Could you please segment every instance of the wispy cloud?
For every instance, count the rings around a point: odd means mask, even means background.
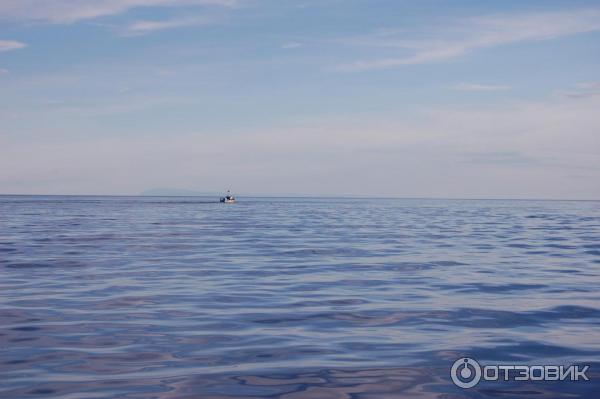
[[[453,89],[459,91],[503,91],[510,90],[510,86],[500,85],[488,85],[472,83],[466,83],[462,82],[464,83],[459,83],[453,86]]]
[[[581,89],[594,90],[600,90],[600,82],[582,82],[580,83],[579,83],[575,86]]]
[[[26,44],[24,43],[12,40],[0,40],[0,52],[10,51],[13,50],[20,49],[26,47]]]
[[[384,47],[400,49],[410,54],[403,56],[395,56],[357,61],[339,66],[339,69],[355,71],[395,67],[407,65],[438,62],[462,56],[474,50],[521,42],[547,40],[569,35],[596,31],[600,31],[600,9],[583,9],[572,11],[568,11],[486,16],[471,18],[455,21],[446,29],[435,29],[430,33],[434,37],[424,40],[411,40],[405,38],[407,33],[403,32],[401,37],[392,31],[384,35],[379,33],[360,40],[353,40],[354,44],[375,47]]]
[[[574,98],[584,98],[596,96],[600,96],[600,82],[583,82],[576,84],[573,88],[566,90],[560,90],[555,93],[565,97]]]
[[[303,44],[299,42],[287,42],[283,44],[282,44],[281,48],[285,49],[289,49],[298,48],[303,46]]]
[[[512,165],[530,165],[539,163],[543,160],[525,155],[517,151],[482,151],[480,152],[472,152],[464,153],[463,158],[464,156],[463,162],[477,164],[489,164]]]
[[[185,27],[205,25],[209,24],[210,22],[207,18],[197,17],[189,17],[185,18],[182,18],[158,21],[156,20],[144,20],[136,21],[126,27],[123,33],[126,36],[138,36],[148,34],[153,32]]]
[[[1,0],[0,5],[0,20],[31,20],[62,24],[92,19],[100,17],[120,14],[134,8],[145,7],[204,6],[222,6],[229,7],[237,5],[237,0],[75,0]]]
[[[9,72],[9,70],[2,68],[0,68],[0,75],[8,74]]]

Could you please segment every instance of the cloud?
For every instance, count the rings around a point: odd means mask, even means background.
[[[533,165],[542,163],[543,161],[532,157],[526,156],[516,151],[506,151],[502,152],[492,151],[483,151],[481,152],[465,153],[463,162],[478,164],[494,164],[514,166],[523,165]]]
[[[570,90],[564,90],[556,92],[560,95],[571,98],[584,98],[589,97],[596,96],[600,95],[600,82],[582,82],[577,84],[576,84],[574,88]]]
[[[455,85],[454,84],[453,89],[459,91],[503,91],[510,90],[510,86],[500,85],[487,85],[472,83],[459,83]]]
[[[438,62],[462,56],[474,50],[521,42],[547,40],[569,35],[596,31],[600,31],[600,9],[582,9],[571,11],[549,12],[508,15],[483,16],[459,20],[444,29],[439,29],[429,33],[433,38],[421,40],[408,40],[391,31],[383,35],[379,32],[367,38],[353,39],[348,43],[366,46],[401,49],[410,54],[400,57],[396,56],[357,61],[339,66],[337,69],[355,71],[386,68],[417,64]]]
[[[20,49],[26,47],[26,44],[17,41],[9,40],[0,40],[0,52],[10,51],[13,50]]]
[[[576,87],[584,89],[600,90],[600,82],[581,82],[576,85]]]
[[[120,14],[134,8],[145,7],[204,6],[220,6],[231,7],[237,4],[237,0],[51,0],[1,0],[0,5],[0,20],[30,20],[61,24],[69,23],[101,17]]]
[[[123,34],[127,36],[136,36],[148,34],[153,32],[185,27],[205,25],[210,22],[205,18],[197,17],[192,17],[190,18],[183,18],[159,21],[153,20],[142,20],[134,22],[125,28]]]
[[[288,42],[283,44],[282,44],[281,48],[284,49],[289,49],[298,48],[303,46],[303,44],[298,42]]]
[[[0,68],[0,75],[8,74],[9,72],[9,70],[2,68]]]

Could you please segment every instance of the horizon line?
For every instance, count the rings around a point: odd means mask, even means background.
[[[476,197],[446,197],[424,196],[367,196],[345,195],[311,195],[307,194],[283,195],[267,195],[263,194],[243,195],[242,193],[241,198],[287,198],[291,199],[298,198],[329,199],[381,199],[414,200],[418,199],[427,200],[468,200],[476,201],[478,200],[487,201],[568,201],[572,202],[576,201],[595,202],[599,202],[600,198],[592,199],[556,198],[520,198]],[[117,197],[178,198],[195,197],[200,198],[217,197],[221,194],[209,195],[154,195],[132,194],[10,194],[0,193],[0,197],[7,197],[11,196],[24,197]],[[240,198],[240,193],[235,196]]]

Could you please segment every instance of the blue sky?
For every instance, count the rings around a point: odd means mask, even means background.
[[[373,196],[400,196],[600,199],[600,4],[596,1],[416,1],[300,0],[3,0],[0,4],[0,193],[47,194],[135,194],[158,186],[208,191],[231,189],[240,193]]]

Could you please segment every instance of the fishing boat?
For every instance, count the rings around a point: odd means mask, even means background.
[[[231,194],[229,189],[226,196],[220,198],[220,202],[223,203],[235,203],[236,201],[235,197],[232,195]]]

